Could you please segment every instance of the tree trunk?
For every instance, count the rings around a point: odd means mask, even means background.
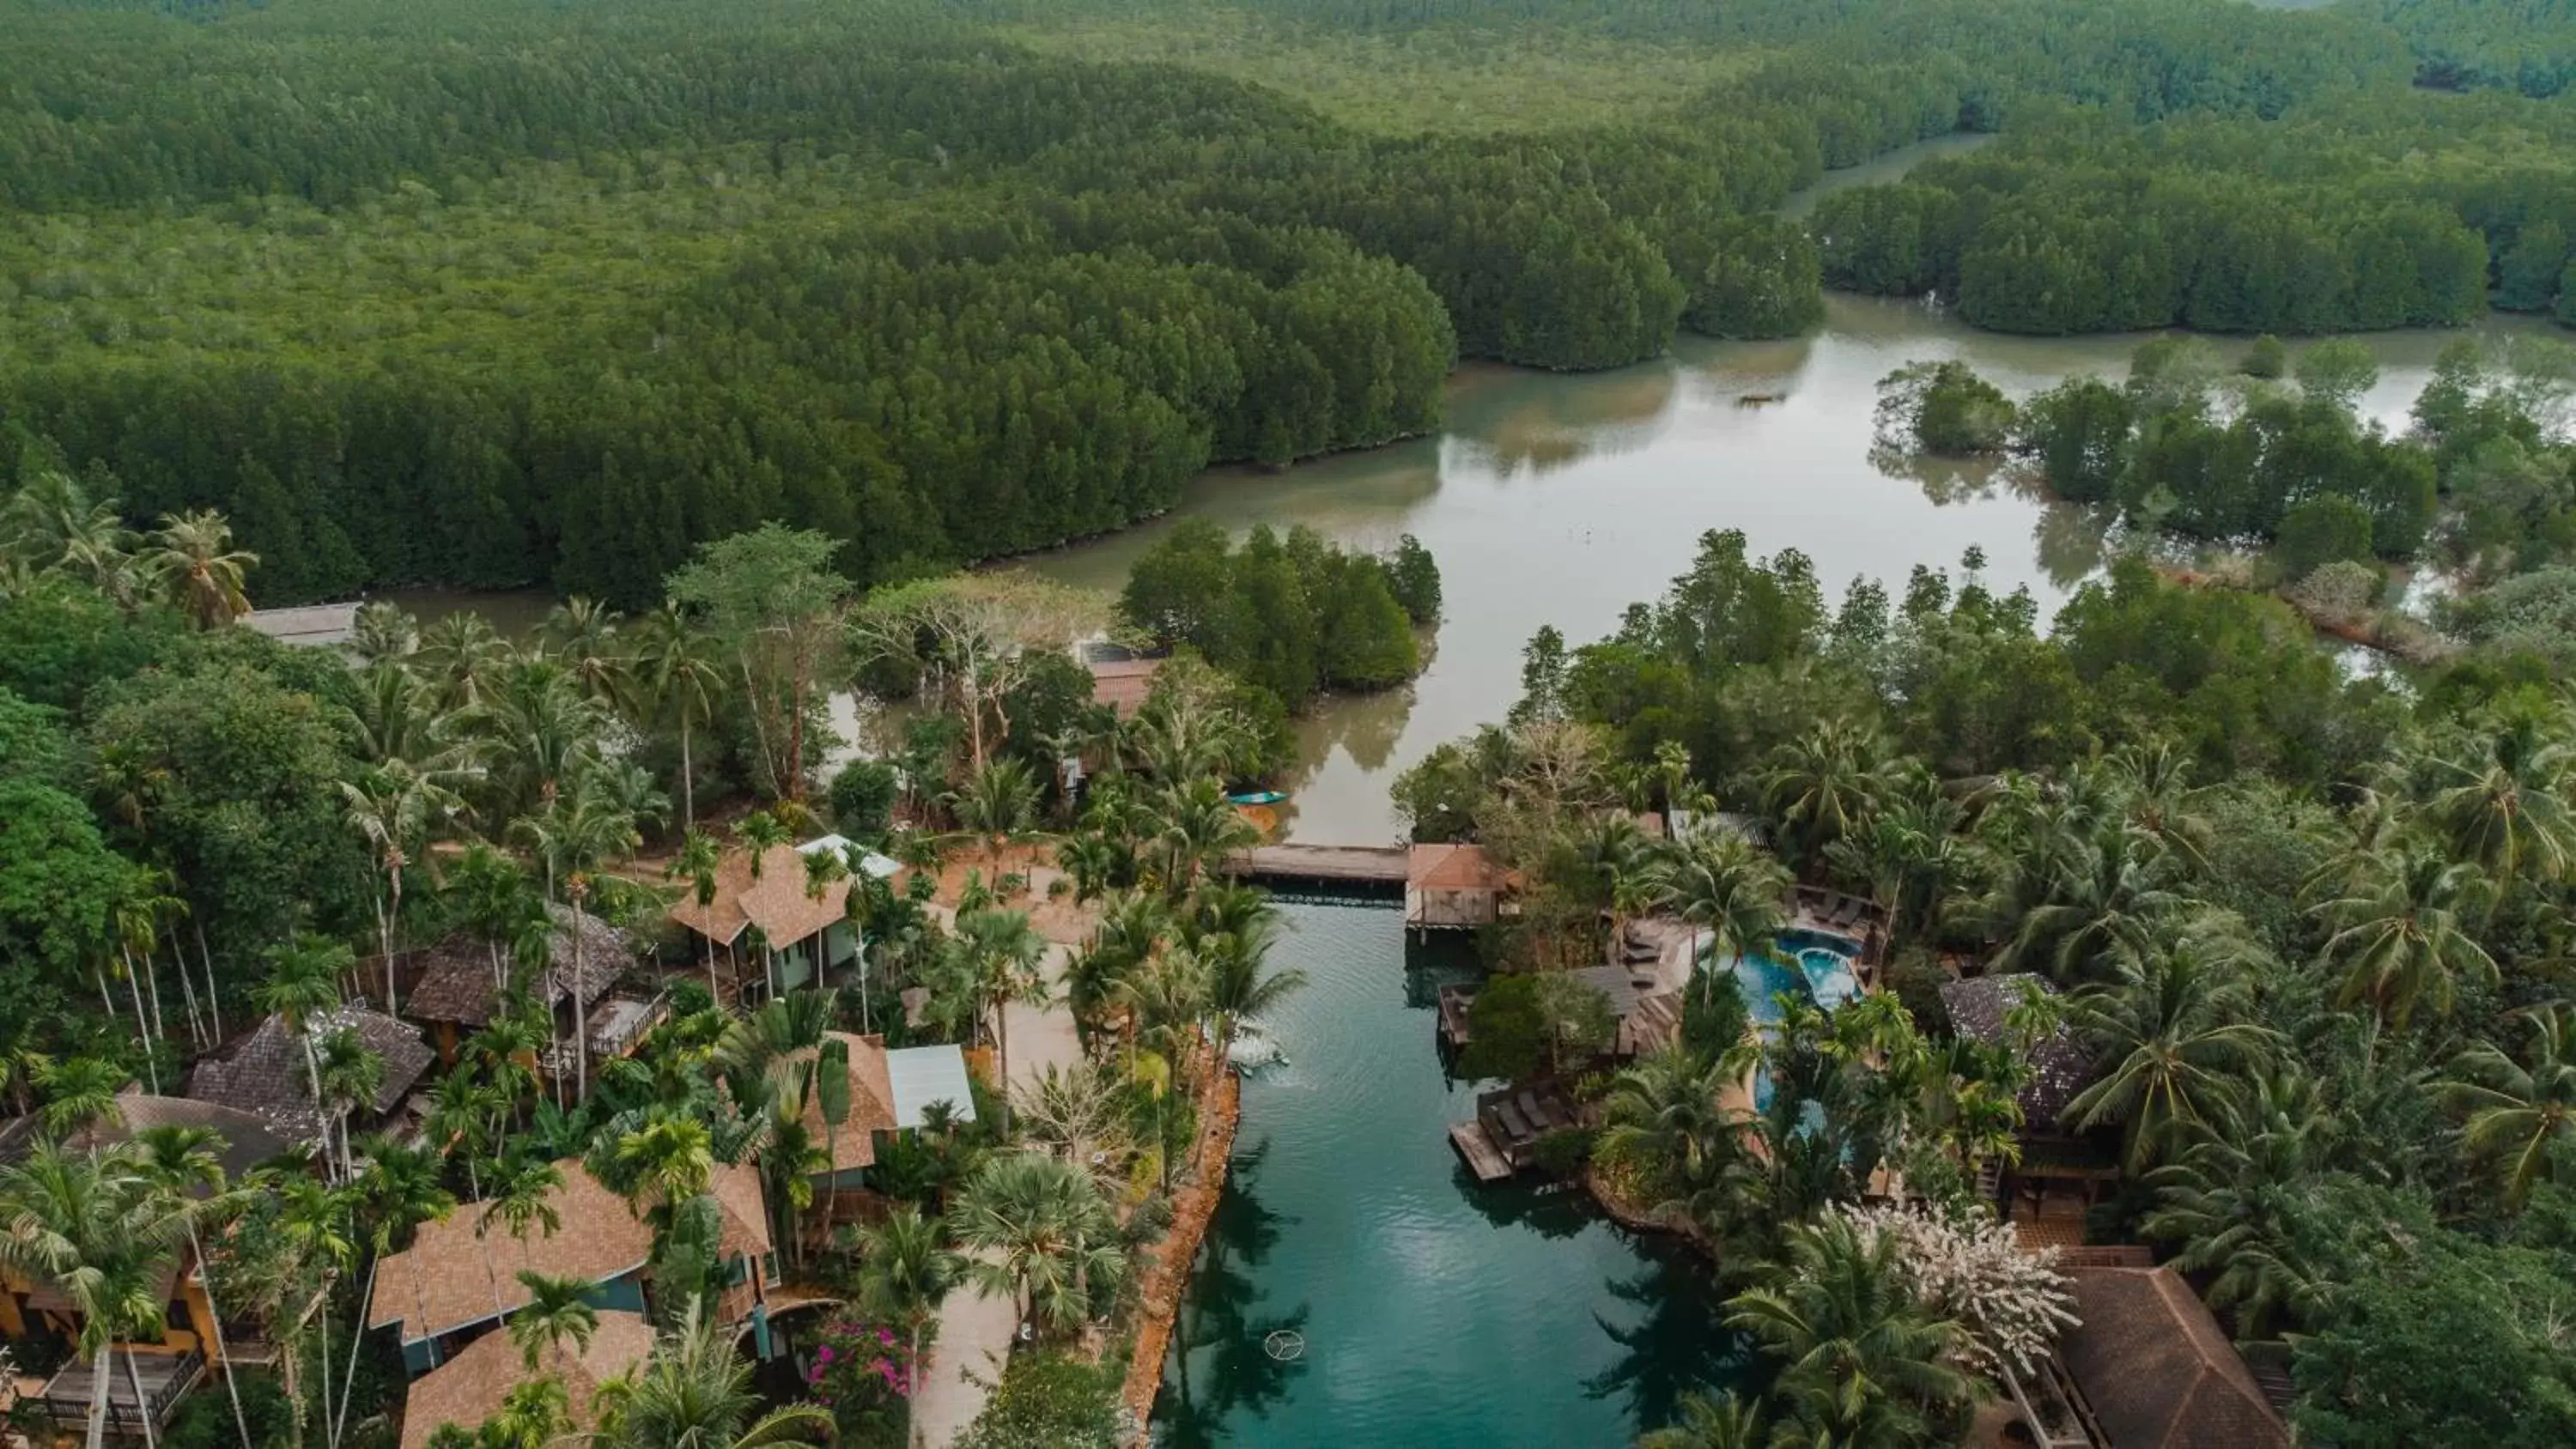
[[[361,1322],[353,1326],[349,1357],[344,1374],[342,1399],[329,1438],[332,1449],[337,1449],[344,1435],[346,1417],[354,1392],[355,1373],[365,1334],[365,1324]],[[362,1306],[371,1300],[382,1255],[378,1254],[371,1263],[367,1283],[359,1299]]]
[[[694,829],[693,778],[689,713],[684,703],[681,712],[680,738],[681,758],[680,780],[683,796],[684,832]]]
[[[93,1380],[91,1401],[86,1436],[86,1449],[103,1449],[110,1382],[113,1369],[113,1345],[104,1345],[92,1356]]]
[[[572,994],[575,1010],[573,1033],[577,1070],[577,1101],[587,1100],[587,1052],[585,963],[586,916],[583,905],[583,893],[576,888],[572,902],[575,918]]]
[[[788,724],[788,753],[781,783],[783,796],[792,801],[801,800],[803,787],[803,747],[805,727],[804,708],[807,688],[806,665],[800,651],[791,676],[791,714]]]
[[[192,929],[197,939],[208,984],[208,1008],[214,1024],[214,1039],[219,1042],[224,1038],[224,1029],[220,1013],[219,987],[210,950],[205,937],[201,921],[192,921]]]
[[[228,1395],[243,1449],[255,1449],[247,1424],[246,1415],[231,1362],[211,1265],[203,1251],[194,1221],[189,1224],[190,1247],[204,1281],[217,1358],[222,1367]],[[182,959],[182,977],[185,981],[184,963]]]
[[[395,926],[398,922],[401,899],[401,884],[399,867],[390,867],[388,871],[391,904],[383,923],[382,939],[387,990],[385,1012],[389,1017],[398,1013],[398,997],[392,940]]]
[[[145,1015],[139,984],[136,980],[130,954],[126,954],[126,960],[129,991],[137,1018],[138,1034],[145,1056],[147,1079],[155,1096],[160,1095],[154,1049],[148,1021]]]
[[[208,1044],[198,1002],[196,990],[174,928],[165,929],[164,937],[172,951],[183,994],[183,1006],[186,1012],[193,1045],[202,1047]]]
[[[1011,1087],[1007,1041],[1007,1000],[996,1000],[994,1018],[997,1055],[997,1074],[1001,1104],[1001,1139],[1009,1142],[1011,1130]]]
[[[157,965],[147,947],[140,959],[141,967],[145,974],[145,984],[150,1002],[154,1036],[159,1040],[168,1041],[168,1036],[163,1006],[158,987]]]

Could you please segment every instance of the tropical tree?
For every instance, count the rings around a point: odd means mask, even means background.
[[[1723,830],[1701,830],[1688,835],[1654,865],[1651,876],[1656,899],[1693,926],[1693,961],[1707,963],[1711,969],[1701,972],[1703,997],[1712,992],[1725,962],[1738,955],[1765,947],[1785,924],[1783,904],[1792,881],[1786,870],[1739,835]],[[1709,933],[1705,949],[1700,945],[1699,932]]]
[[[553,607],[537,629],[539,647],[563,666],[586,696],[604,702],[616,698],[629,662],[618,638],[620,615],[593,600],[576,596]]]
[[[130,1344],[137,1340],[158,1341],[165,1333],[166,1276],[187,1241],[197,1206],[154,1175],[141,1147],[129,1142],[85,1152],[41,1141],[24,1160],[0,1167],[0,1263],[61,1295],[80,1319],[73,1348],[94,1370],[86,1433],[87,1449],[101,1449],[106,1437],[105,1420],[114,1349],[127,1344],[126,1369],[139,1401],[143,1398]]]
[[[1777,748],[1760,780],[1765,802],[1795,842],[1803,862],[1811,870],[1831,843],[1852,833],[1898,782],[1897,766],[1889,756],[1883,739],[1873,730],[1841,720],[1826,719],[1804,735]]]
[[[1043,1005],[1051,992],[1041,968],[1048,945],[1023,912],[987,908],[964,912],[956,918],[952,947],[960,981],[975,1020],[988,1022],[995,1042],[999,1080],[1010,1083],[1008,1009],[1012,1003]],[[1001,1126],[1007,1138],[1011,1114],[1005,1099]]]
[[[425,769],[399,757],[375,766],[359,783],[339,782],[350,824],[366,839],[384,875],[385,893],[378,903],[379,941],[385,972],[387,1014],[398,1012],[394,949],[402,907],[403,874],[417,848],[468,813],[465,801],[455,788],[474,773],[451,763]]]
[[[721,1325],[705,1318],[700,1304],[693,1299],[684,1309],[672,1330],[662,1335],[641,1371],[601,1386],[594,1404],[600,1424],[586,1440],[615,1449],[770,1449],[774,1446],[822,1444],[831,1438],[834,1420],[828,1410],[809,1405],[793,1405],[762,1414],[751,1365],[739,1358]]]
[[[899,1326],[907,1338],[907,1364],[920,1365],[928,1332],[937,1324],[942,1303],[966,1278],[967,1261],[948,1247],[938,1220],[925,1218],[916,1206],[905,1204],[896,1207],[879,1223],[858,1229],[856,1239],[859,1269],[858,1303],[864,1312]],[[911,1413],[913,1398],[907,1397],[907,1413]]]
[[[2420,846],[2402,846],[2357,857],[2349,866],[2347,892],[2312,908],[2333,932],[2326,944],[2326,958],[2343,972],[2338,1000],[2347,1005],[2366,1002],[2389,1024],[2403,1026],[2421,1005],[2447,1016],[2462,980],[2493,981],[2497,966],[2470,929],[2469,919],[2484,907],[2492,882],[2476,862],[2451,860],[2441,850]]]
[[[666,604],[636,625],[636,655],[629,676],[631,690],[630,709],[637,717],[666,719],[676,733],[679,746],[679,775],[683,829],[694,832],[694,774],[692,746],[695,732],[711,721],[726,680],[711,638],[675,605]]]
[[[2246,1075],[2269,1062],[2282,1044],[2276,1032],[2254,1021],[2243,967],[2224,948],[2204,940],[2185,939],[2149,958],[2139,980],[2087,988],[2070,1000],[2067,1019],[2104,1065],[2102,1075],[2070,1101],[2062,1119],[2081,1130],[2115,1122],[2125,1125],[2130,1170],[2143,1171],[2152,1159],[2183,1144],[2185,1132],[2212,1124]]]
[[[958,1242],[981,1253],[969,1261],[967,1272],[986,1294],[1009,1292],[1022,1313],[1055,1332],[1069,1332],[1102,1311],[1126,1271],[1127,1259],[1115,1216],[1086,1170],[1041,1153],[1019,1152],[992,1157],[959,1195],[952,1219]]]
[[[595,1285],[578,1277],[555,1277],[524,1268],[516,1276],[530,1298],[507,1322],[512,1343],[520,1349],[527,1369],[534,1373],[547,1349],[560,1355],[569,1341],[575,1353],[586,1352],[599,1323],[598,1310],[588,1301]]]
[[[2452,1064],[2452,1079],[2441,1086],[2441,1099],[2452,1110],[2465,1114],[2466,1146],[2498,1174],[2508,1207],[2520,1209],[2536,1181],[2551,1175],[2560,1145],[2576,1140],[2576,1010],[2554,1002],[2522,1012],[2529,1029],[2527,1050],[2519,1060],[2486,1042],[2465,1050]]]
[[[260,562],[257,554],[234,548],[231,528],[221,514],[211,510],[197,510],[164,517],[162,525],[150,538],[143,565],[159,581],[169,601],[201,629],[226,625],[252,610],[243,588],[249,570]]]
[[[594,889],[594,871],[607,860],[630,855],[642,845],[636,815],[585,776],[575,779],[574,788],[541,816],[519,818],[512,829],[543,859],[550,879],[559,879],[574,918],[572,987],[577,1099],[586,1099],[589,1093],[587,964],[588,904]]]
[[[632,1183],[655,1204],[646,1214],[660,1227],[667,1229],[677,1205],[708,1191],[715,1163],[713,1139],[706,1125],[694,1117],[657,1108],[642,1126],[617,1138],[613,1150],[618,1180]]]
[[[323,1033],[317,1042],[309,1044],[313,1057],[315,1097],[326,1106],[325,1136],[327,1141],[332,1121],[337,1123],[341,1142],[341,1162],[344,1175],[354,1177],[357,1170],[349,1130],[349,1117],[360,1104],[372,1105],[382,1088],[385,1068],[382,1056],[369,1047],[354,1028],[342,1027]]]
[[[710,912],[718,890],[718,875],[722,859],[721,847],[710,837],[689,827],[684,835],[682,845],[666,869],[666,876],[686,882],[701,913]],[[710,995],[718,1000],[722,999],[714,962],[714,940],[712,935],[701,935]]]
[[[997,868],[1002,850],[1037,825],[1039,788],[1024,760],[1005,755],[972,768],[961,786],[946,797],[947,806],[963,831],[971,834]]]
[[[1230,1061],[1229,1050],[1242,1022],[1266,1014],[1308,982],[1304,971],[1295,968],[1268,970],[1267,958],[1275,937],[1274,919],[1265,912],[1235,922],[1231,928],[1202,935],[1194,951],[1203,970],[1198,983],[1205,1009],[1212,1019],[1215,1059],[1220,1065]]]
[[[1677,1197],[1666,1206],[1678,1206],[1678,1193],[1710,1181],[1721,1166],[1733,1159],[1736,1125],[1719,1105],[1720,1095],[1741,1083],[1750,1064],[1742,1048],[1712,1059],[1677,1043],[1642,1058],[1620,1072],[1602,1101],[1603,1123],[1600,1148],[1660,1168]]]
[[[323,1123],[324,1158],[328,1160],[329,1123],[334,1120],[325,1095],[329,1086],[316,1046],[314,1026],[340,1007],[341,999],[337,981],[350,955],[345,947],[299,935],[271,954],[272,967],[269,979],[259,989],[255,997],[263,1010],[278,1015],[300,1043],[306,1059],[306,1083],[313,1096],[317,1120]]]
[[[1973,1394],[1973,1382],[1954,1365],[1958,1325],[1925,1312],[1906,1286],[1897,1267],[1898,1241],[1888,1233],[1865,1238],[1846,1217],[1831,1215],[1790,1232],[1784,1261],[1769,1273],[1767,1282],[1727,1301],[1727,1325],[1750,1334],[1783,1363],[1774,1391],[1802,1431],[1841,1449],[1876,1449],[1939,1442]]]
[[[230,1405],[243,1448],[252,1449],[252,1437],[226,1341],[224,1294],[213,1263],[204,1250],[198,1219],[223,1216],[231,1203],[229,1186],[220,1155],[226,1145],[222,1135],[207,1127],[160,1125],[142,1129],[134,1135],[141,1171],[160,1191],[179,1201],[198,1200],[185,1225],[189,1255],[204,1285],[213,1331],[215,1356],[225,1367],[224,1376]]]
[[[437,701],[444,707],[471,711],[486,701],[516,653],[480,613],[460,611],[437,620],[421,629],[418,646],[410,658],[411,668],[432,687]]]
[[[2569,805],[2570,785],[2576,785],[2576,751],[2559,720],[2521,709],[2464,737],[2455,751],[2430,760],[2433,787],[2426,809],[2455,858],[2475,863],[2497,878],[2562,879],[2576,856],[2576,814]]]
[[[2173,1262],[2183,1271],[2205,1277],[2210,1305],[2236,1313],[2245,1336],[2272,1336],[2284,1314],[2301,1323],[2319,1322],[2331,1285],[2303,1250],[2320,1215],[2320,1189],[2328,1182],[2346,1123],[2325,1106],[2312,1078],[2286,1068],[2252,1078],[2249,1089],[2224,1105],[2217,1120],[2175,1159],[2146,1178],[2159,1194],[2141,1229],[2151,1238],[2180,1244]]]
[[[1730,1391],[1713,1397],[1697,1393],[1686,1394],[1680,1402],[1680,1422],[1648,1433],[1639,1440],[1638,1449],[1765,1449],[1773,1442],[1765,1431],[1759,1401],[1745,1399]]]

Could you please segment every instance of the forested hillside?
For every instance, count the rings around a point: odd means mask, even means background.
[[[1114,528],[1171,506],[1183,481],[1214,460],[1275,463],[1432,429],[1455,358],[1594,369],[1659,355],[1679,330],[1772,337],[1812,323],[1822,280],[1875,291],[1958,290],[1975,321],[2040,332],[2182,321],[2271,331],[2460,320],[2481,305],[2483,255],[2516,256],[2508,305],[2552,305],[2565,234],[2525,218],[2562,207],[2554,123],[2490,108],[2446,135],[2485,155],[2507,125],[2526,142],[2473,171],[2406,167],[2402,117],[2334,152],[2334,168],[2242,173],[2248,147],[2305,157],[2307,116],[2379,115],[2419,68],[2405,31],[2358,11],[2291,14],[2208,0],[2105,6],[2085,0],[1778,0],[1718,8],[1653,1],[1287,0],[1253,9],[1160,0],[885,0],[702,7],[636,0],[529,9],[486,1],[77,6],[0,0],[0,480],[14,482],[22,452],[85,472],[139,524],[186,507],[220,507],[263,559],[264,604],[410,582],[552,585],[635,604],[700,540],[770,517],[828,532],[862,582],[900,578]],[[1813,176],[1930,135],[1999,128],[2028,139],[1829,212],[1818,245],[1767,213]],[[1533,99],[1507,117],[1396,103],[1367,58],[1397,45],[1417,58],[1459,47]],[[1281,63],[1193,69],[1166,35],[1241,37]],[[1626,57],[1652,57],[1662,81],[1626,101],[1616,83]],[[1580,73],[1560,108],[1544,81]]]

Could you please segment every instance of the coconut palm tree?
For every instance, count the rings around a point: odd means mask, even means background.
[[[1760,781],[1765,801],[1796,843],[1805,868],[1812,870],[1830,844],[1853,832],[1898,782],[1898,765],[1888,756],[1884,741],[1874,730],[1830,718],[1819,722],[1809,733],[1776,749]]]
[[[2037,899],[2024,899],[2019,926],[1995,963],[1998,970],[2045,969],[2062,984],[2115,979],[2132,974],[2155,945],[2161,927],[2182,905],[2182,898],[2167,886],[2171,873],[2164,851],[2153,838],[2122,823],[2101,828],[2063,854]]]
[[[143,1397],[130,1346],[135,1339],[159,1340],[165,1332],[163,1282],[187,1239],[197,1204],[155,1180],[140,1147],[130,1142],[84,1153],[41,1141],[24,1160],[0,1167],[0,1263],[61,1295],[81,1319],[73,1348],[93,1369],[93,1387],[86,1432],[87,1449],[102,1449],[114,1347],[128,1343],[126,1372],[140,1404]]]
[[[619,638],[619,614],[589,599],[576,596],[552,608],[537,629],[538,648],[562,665],[584,695],[598,702],[615,699],[630,661]]]
[[[960,786],[948,794],[944,802],[961,829],[975,838],[989,862],[998,868],[1001,852],[1012,842],[1032,830],[1038,821],[1039,787],[1025,761],[1007,756],[994,759],[972,770]]]
[[[2154,1157],[2180,1145],[2184,1132],[2213,1123],[2245,1075],[2269,1063],[2282,1044],[2277,1033],[2255,1022],[2243,967],[2221,944],[2186,938],[2150,957],[2137,981],[2089,987],[2070,1000],[2067,1019],[2105,1066],[2101,1076],[2069,1102],[2062,1119],[2080,1130],[2117,1122],[2127,1127],[2127,1161],[2132,1172],[2143,1171]]]
[[[1207,934],[1197,942],[1196,953],[1203,969],[1200,985],[1206,1010],[1212,1019],[1215,1060],[1221,1065],[1230,1061],[1229,1050],[1242,1022],[1265,1014],[1308,983],[1304,971],[1294,968],[1266,972],[1267,956],[1275,938],[1274,919],[1263,915],[1242,922],[1229,930]]]
[[[354,1179],[357,1169],[349,1131],[349,1117],[360,1104],[372,1105],[382,1088],[386,1064],[380,1054],[369,1048],[355,1029],[344,1026],[321,1034],[318,1041],[307,1043],[312,1055],[315,1097],[325,1105],[324,1135],[327,1143],[333,1121],[339,1126],[342,1173]]]
[[[1259,832],[1226,797],[1222,786],[1213,776],[1203,776],[1162,790],[1153,809],[1157,828],[1146,844],[1145,854],[1168,891],[1178,895],[1196,888],[1208,868],[1259,842]]]
[[[705,1124],[686,1114],[656,1109],[640,1127],[615,1139],[613,1150],[616,1180],[630,1184],[653,1202],[646,1214],[658,1227],[667,1228],[677,1205],[706,1192],[716,1163],[712,1138]]]
[[[774,1446],[822,1444],[830,1440],[835,1424],[828,1409],[798,1404],[760,1415],[760,1397],[752,1386],[753,1368],[738,1357],[721,1325],[704,1319],[699,1303],[691,1301],[673,1330],[663,1335],[642,1370],[602,1386],[594,1402],[600,1425],[587,1442],[619,1449],[770,1449]]]
[[[1720,1094],[1741,1082],[1750,1063],[1739,1049],[1712,1060],[1678,1043],[1642,1058],[1618,1073],[1602,1103],[1604,1129],[1599,1143],[1602,1149],[1665,1168],[1672,1188],[1685,1190],[1710,1182],[1720,1167],[1734,1158],[1737,1125],[1718,1105]]]
[[[414,653],[420,645],[421,628],[417,618],[399,605],[387,600],[374,600],[362,604],[355,612],[350,650],[362,664],[371,667],[395,663]]]
[[[958,1242],[985,1255],[969,1261],[967,1272],[985,1294],[1009,1292],[1022,1314],[1058,1333],[1070,1332],[1102,1310],[1126,1270],[1127,1258],[1115,1216],[1087,1171],[1039,1152],[1016,1152],[991,1158],[962,1190],[951,1218]]]
[[[1769,1283],[1734,1296],[1727,1304],[1726,1324],[1756,1337],[1783,1364],[1773,1392],[1789,1409],[1800,1429],[1841,1449],[1877,1449],[1932,1442],[1943,1416],[1969,1401],[1974,1383],[1950,1362],[1959,1327],[1926,1314],[1896,1272],[1896,1236],[1882,1233],[1865,1242],[1846,1218],[1832,1215],[1789,1234],[1785,1262],[1771,1273]]]
[[[493,680],[478,701],[459,710],[458,727],[484,745],[487,770],[486,802],[488,818],[504,819],[541,810],[598,759],[612,717],[560,663],[545,657],[515,659],[495,671]]]
[[[2576,1139],[2576,1010],[2554,1003],[2528,1009],[2522,1014],[2529,1027],[2528,1049],[2519,1061],[2488,1042],[2462,1052],[2452,1065],[2453,1078],[2440,1088],[2445,1106],[2466,1115],[2465,1139],[2472,1154],[2489,1163],[2499,1173],[2508,1206],[2519,1210],[2534,1183],[2552,1172],[2553,1147]]]
[[[1707,963],[1701,979],[1704,1003],[1727,959],[1766,946],[1784,925],[1783,903],[1791,883],[1787,870],[1740,836],[1726,831],[1703,830],[1684,838],[1654,865],[1652,880],[1656,899],[1694,927],[1693,961]],[[1701,930],[1709,933],[1705,950],[1698,943]]]
[[[139,1168],[159,1189],[180,1200],[199,1200],[185,1225],[189,1257],[203,1283],[212,1324],[216,1360],[223,1365],[223,1377],[243,1449],[254,1447],[225,1335],[223,1297],[212,1260],[205,1253],[198,1225],[199,1217],[221,1217],[232,1199],[220,1155],[226,1145],[222,1136],[211,1128],[164,1125],[144,1128],[132,1138],[139,1150]]]
[[[2452,860],[2440,850],[2422,846],[2403,846],[2358,857],[2348,871],[2346,893],[2312,908],[2332,931],[2324,952],[2343,972],[2337,1000],[2344,1005],[2366,1002],[2388,1023],[2402,1027],[2420,1005],[2447,1016],[2462,980],[2493,981],[2498,969],[2476,938],[2468,922],[2483,909],[2491,893],[2491,880],[2475,862]]]
[[[1745,1399],[1730,1391],[1713,1397],[1693,1392],[1684,1395],[1680,1403],[1681,1419],[1676,1424],[1647,1433],[1639,1440],[1638,1449],[1765,1449],[1774,1442],[1765,1431],[1759,1401]]]
[[[316,1047],[313,1027],[341,1005],[338,980],[348,956],[347,948],[299,936],[271,954],[271,976],[254,995],[263,1010],[278,1015],[301,1044],[306,1060],[306,1085],[313,1094],[317,1120],[323,1123],[324,1159],[328,1161],[329,1124],[333,1117],[324,1097],[329,1086]]]
[[[674,605],[667,605],[640,620],[634,631],[635,657],[628,674],[630,714],[639,719],[666,719],[676,731],[680,750],[679,775],[684,829],[694,830],[694,776],[692,747],[695,731],[711,721],[724,687],[725,673],[715,657],[712,638]]]
[[[689,827],[684,835],[682,846],[666,869],[666,877],[686,882],[701,913],[710,912],[718,890],[718,874],[722,860],[721,847],[709,837]],[[721,1000],[713,953],[714,941],[712,935],[701,935],[711,997]]]
[[[353,1221],[362,1232],[369,1250],[368,1276],[359,1296],[360,1302],[370,1301],[385,1258],[410,1246],[420,1224],[449,1217],[457,1203],[441,1182],[445,1161],[436,1153],[403,1145],[385,1136],[371,1136],[365,1170],[354,1177],[348,1195]],[[330,1442],[337,1446],[343,1438],[365,1335],[353,1334],[342,1378],[343,1394],[330,1431]]]
[[[878,1224],[858,1228],[856,1241],[859,1269],[858,1306],[871,1316],[896,1325],[906,1335],[907,1360],[918,1374],[927,1331],[937,1323],[942,1303],[966,1279],[966,1260],[947,1246],[940,1222],[924,1217],[916,1206],[906,1204],[897,1207]],[[910,1417],[915,1396],[907,1395],[907,1442],[911,1441]]]
[[[0,538],[9,541],[0,551],[40,571],[56,569],[91,583],[122,608],[131,609],[135,604],[137,564],[131,553],[133,539],[123,525],[120,504],[115,498],[93,499],[76,477],[56,469],[38,467],[0,506]]]
[[[541,816],[522,817],[513,823],[513,833],[529,845],[545,864],[549,878],[559,880],[574,917],[571,935],[574,958],[570,979],[574,1010],[573,1032],[577,1072],[575,1101],[588,1098],[588,985],[587,970],[588,904],[594,889],[594,872],[607,860],[630,855],[642,845],[635,815],[585,775],[574,778],[572,790],[550,802],[554,806]]]
[[[457,788],[474,773],[448,762],[425,768],[397,758],[370,769],[359,783],[339,782],[349,823],[368,842],[384,875],[386,890],[378,905],[378,920],[387,991],[385,1010],[389,1015],[398,1011],[394,948],[402,906],[403,873],[416,851],[469,812]]]
[[[2251,1089],[2221,1111],[2218,1118],[2177,1160],[2149,1174],[2147,1181],[2158,1190],[2158,1203],[2142,1224],[2148,1237],[2181,1244],[2173,1262],[2182,1272],[2208,1276],[2204,1293],[2213,1307],[2235,1311],[2242,1337],[2270,1337],[2284,1312],[2303,1322],[2314,1323],[2331,1286],[2301,1254],[2311,1199],[2320,1179],[2330,1171],[2346,1122],[2326,1108],[2313,1080],[2291,1068],[2252,1078]]]
[[[243,588],[246,576],[260,561],[257,554],[234,548],[231,527],[221,514],[212,510],[198,510],[163,517],[162,527],[151,536],[144,558],[145,568],[160,581],[168,600],[201,629],[226,625],[252,610]]]
[[[423,628],[410,662],[421,678],[430,683],[438,703],[447,709],[470,710],[484,704],[516,652],[479,613],[459,612],[445,616]]]
[[[2434,787],[2425,811],[2442,833],[2454,858],[2473,861],[2498,878],[2563,879],[2576,857],[2576,813],[2569,804],[2571,786],[2576,784],[2576,748],[2557,721],[2525,710],[2492,720],[2462,740],[2457,751],[2428,761]]]
[[[507,1322],[511,1342],[521,1350],[526,1368],[533,1373],[548,1350],[561,1355],[569,1341],[575,1354],[586,1352],[599,1323],[598,1311],[588,1300],[595,1285],[577,1277],[556,1277],[523,1268],[516,1277],[530,1298]]]
[[[1041,1006],[1049,997],[1049,988],[1041,969],[1047,945],[1023,912],[986,908],[958,914],[952,945],[975,1020],[988,1021],[996,1047],[998,1076],[1006,1090],[1009,1083],[1008,1007],[1014,1002]],[[1008,1138],[1010,1114],[1006,1094],[1002,1112],[1002,1131]]]

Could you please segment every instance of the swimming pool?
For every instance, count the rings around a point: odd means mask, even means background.
[[[1740,954],[1730,968],[1755,1028],[1766,1035],[1784,1017],[1780,996],[1805,997],[1830,1012],[1861,994],[1853,963],[1861,948],[1858,942],[1835,934],[1793,928],[1778,933],[1769,949]],[[1766,1073],[1755,1080],[1754,1095],[1757,1109],[1768,1109],[1773,1085]]]

